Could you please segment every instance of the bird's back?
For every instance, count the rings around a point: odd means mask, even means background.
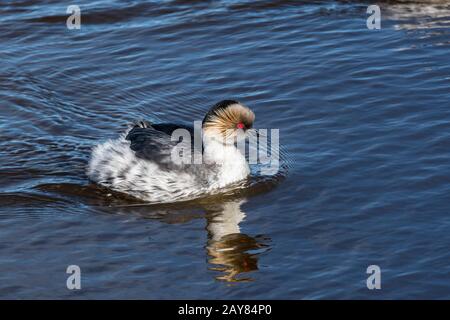
[[[119,139],[107,141],[97,146],[93,150],[88,170],[88,175],[90,179],[97,183],[117,191],[126,193],[146,201],[157,202],[171,202],[192,197],[207,192],[212,186],[217,170],[214,166],[209,165],[188,163],[180,164],[173,161],[172,156],[172,149],[184,141],[171,141],[171,134],[178,129],[184,129],[193,132],[192,127],[176,124],[150,124],[146,122],[140,122]],[[194,148],[191,140],[185,147]]]

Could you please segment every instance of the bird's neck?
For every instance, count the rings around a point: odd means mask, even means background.
[[[244,179],[249,175],[250,171],[248,164],[244,155],[238,150],[234,144],[224,144],[221,142],[207,137],[203,139],[204,150],[203,157],[206,164],[216,164],[219,168],[218,181],[219,179],[219,187]]]

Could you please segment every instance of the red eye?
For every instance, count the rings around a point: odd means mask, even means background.
[[[236,127],[239,129],[244,129],[245,127],[245,125],[241,122],[239,123],[238,123]]]

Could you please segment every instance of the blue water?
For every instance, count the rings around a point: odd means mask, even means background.
[[[66,29],[67,5],[56,1],[3,0],[0,10],[0,298],[80,298],[339,299],[361,299],[450,298],[450,4],[446,1],[378,1],[382,11],[381,30],[369,30],[366,25],[368,1],[134,1],[78,0],[81,11],[81,30]],[[256,112],[256,128],[278,128],[288,171],[283,179],[269,186],[262,185],[248,191],[175,205],[140,205],[90,184],[84,172],[92,145],[118,135],[131,121],[144,118],[153,121],[200,121],[208,108],[224,98],[237,98]],[[66,289],[66,267],[77,264],[82,271],[81,290]],[[367,266],[375,264],[381,268],[381,291],[366,288]],[[224,220],[232,233],[217,234]]]

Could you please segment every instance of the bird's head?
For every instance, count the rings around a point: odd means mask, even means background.
[[[223,100],[212,107],[207,113],[202,123],[203,133],[204,137],[220,141],[225,144],[231,144],[236,142],[240,138],[245,138],[247,130],[252,128],[255,117],[254,113],[249,108],[235,100]]]

